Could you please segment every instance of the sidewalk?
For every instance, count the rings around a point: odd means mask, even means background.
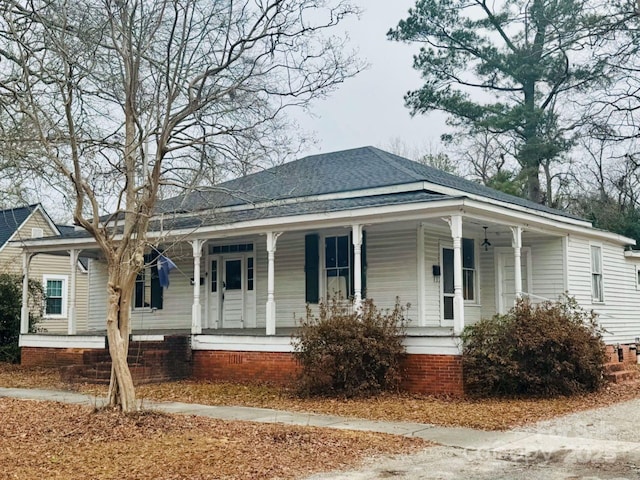
[[[445,446],[490,454],[507,458],[548,459],[560,456],[565,461],[599,461],[606,462],[623,456],[631,461],[640,461],[640,442],[636,442],[587,438],[579,436],[563,436],[521,431],[486,431],[457,427],[443,427],[430,424],[403,422],[387,422],[356,419],[327,415],[283,411],[261,408],[222,406],[212,406],[174,402],[156,402],[145,400],[140,403],[143,408],[176,414],[195,415],[225,420],[236,420],[269,423],[367,431],[421,438]],[[101,407],[105,402],[105,398],[65,391],[9,388],[0,387],[0,397],[50,401]]]

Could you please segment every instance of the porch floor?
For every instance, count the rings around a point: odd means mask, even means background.
[[[203,329],[202,335],[241,336],[263,337],[267,336],[264,328],[221,328],[219,329]],[[453,337],[453,329],[449,327],[410,327],[406,329],[406,337]],[[192,332],[188,329],[141,329],[132,331],[132,335],[141,336],[163,335],[168,336],[190,336]],[[291,337],[297,331],[297,327],[277,327],[275,337]],[[106,336],[106,330],[94,330],[90,331],[80,331],[76,332],[75,336]],[[68,336],[67,334],[51,332],[36,333],[40,336]]]

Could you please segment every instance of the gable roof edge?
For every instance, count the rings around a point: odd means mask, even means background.
[[[35,207],[23,221],[20,225],[17,226],[12,234],[6,241],[3,245],[0,245],[0,254],[9,243],[16,242],[14,238],[16,235],[25,225],[33,216],[36,212],[40,211],[42,214],[45,220],[56,234],[60,236],[60,231],[50,217],[44,208],[41,203],[29,205],[21,208],[28,208]],[[9,210],[16,210],[14,209],[6,209]]]

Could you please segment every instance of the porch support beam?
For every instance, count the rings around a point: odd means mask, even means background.
[[[515,290],[516,301],[522,297],[522,264],[521,260],[522,238],[522,227],[518,226],[510,227],[512,234],[512,246],[514,250],[514,268]]]
[[[363,226],[355,223],[352,227],[352,240],[354,252],[354,263],[353,267],[354,277],[354,307],[357,311],[361,309],[362,301],[362,244]]]
[[[196,239],[190,242],[192,246],[193,254],[193,294],[192,319],[191,334],[202,334],[202,312],[200,300],[200,295],[201,287],[200,283],[201,271],[201,266],[202,248],[205,242],[204,240]]]
[[[22,259],[22,272],[23,276],[22,281],[22,304],[21,311],[20,334],[27,334],[29,331],[29,308],[28,303],[29,295],[28,297],[29,287],[29,267],[32,256],[33,255],[23,250]]]
[[[70,274],[69,297],[68,320],[68,335],[75,335],[77,330],[77,324],[76,317],[77,319],[76,304],[76,287],[77,283],[76,278],[79,252],[76,248],[69,251],[70,257]]]
[[[454,267],[454,323],[453,327],[455,336],[461,334],[464,328],[464,308],[463,285],[462,250],[462,215],[452,215],[449,222],[453,241]]]
[[[283,232],[267,232],[267,243],[268,265],[267,293],[266,312],[266,335],[275,335],[276,331],[276,314],[275,291],[275,256],[277,240],[282,233]]]

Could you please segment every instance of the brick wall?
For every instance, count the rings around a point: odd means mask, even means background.
[[[402,364],[403,374],[403,379],[401,383],[401,389],[409,392],[431,394],[442,394],[463,395],[463,387],[462,356],[447,355],[413,354],[406,356]]]
[[[257,352],[201,351],[193,351],[193,377],[197,379],[243,383],[270,383],[280,385],[291,385],[299,369],[293,355],[289,353]],[[400,387],[404,390],[416,393],[462,395],[463,391],[461,357],[448,355],[408,355],[403,363],[403,380]]]
[[[300,369],[291,353],[260,352],[200,351],[192,351],[191,377],[197,379],[243,383],[269,383],[279,385],[291,385]],[[463,389],[461,356],[448,355],[408,355],[402,363],[403,375],[400,389],[415,393],[463,395]],[[95,363],[98,359],[93,357],[107,354],[106,350],[94,350],[67,348],[46,348],[22,347],[22,364],[29,366],[53,366],[60,367]],[[151,344],[143,346],[146,368],[156,366],[150,371],[142,369],[136,376],[138,382],[161,381],[188,376],[188,368],[183,359],[171,358],[169,362],[160,360],[161,354],[153,351]],[[174,353],[181,350],[172,345],[170,352]],[[108,368],[104,373],[108,379]]]
[[[637,364],[637,353],[635,343],[630,345],[607,345],[606,349],[608,361],[610,363],[614,363]]]
[[[135,384],[159,382],[189,378],[191,373],[191,357],[190,340],[188,336],[167,336],[163,341],[135,342],[130,342],[128,361]],[[21,352],[21,364],[27,366],[59,367],[63,380],[72,382],[108,383],[111,372],[111,361],[108,349],[58,348],[22,347]]]
[[[21,364],[27,366],[41,366],[54,367],[75,365],[83,363],[83,356],[86,349],[76,348],[52,348],[30,347],[21,347]]]
[[[265,352],[255,352],[203,351],[199,350],[191,352],[193,361],[192,374],[193,378],[217,381],[224,381],[242,383],[270,383],[278,385],[291,385],[299,370],[299,366],[291,353]]]

